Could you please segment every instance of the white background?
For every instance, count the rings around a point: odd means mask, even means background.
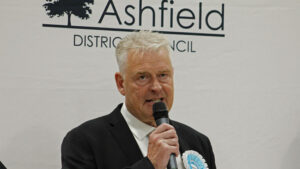
[[[196,36],[166,35],[171,40],[192,40],[197,53],[173,53],[173,62],[175,69],[175,101],[170,115],[172,119],[185,123],[205,134],[211,139],[215,154],[217,167],[221,169],[250,169],[254,168],[265,169],[299,169],[300,145],[300,60],[299,56],[300,38],[300,0],[262,0],[242,1],[232,0],[222,1],[214,0],[202,2],[207,8],[220,10],[221,3],[225,3],[225,30],[225,38]],[[118,104],[123,101],[114,84],[114,74],[117,69],[113,48],[73,47],[73,34],[113,36],[126,36],[126,32],[99,31],[95,30],[63,29],[42,27],[43,23],[66,24],[66,16],[49,18],[42,6],[46,1],[0,1],[0,156],[0,160],[9,169],[49,169],[60,168],[60,146],[63,138],[68,131],[87,120],[107,114]],[[102,26],[97,24],[106,2],[96,1],[92,8],[93,12],[92,18],[83,21],[73,16],[72,23],[79,25]],[[174,1],[177,8],[197,6],[199,1],[188,0],[183,2]],[[102,25],[118,26],[115,21],[106,22]],[[134,1],[121,1],[125,3],[138,4]],[[150,23],[145,23],[145,28],[149,27]]]

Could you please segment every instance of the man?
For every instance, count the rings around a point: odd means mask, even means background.
[[[145,31],[141,31],[130,34],[117,44],[116,53],[119,70],[115,75],[115,79],[118,90],[125,98],[125,103],[121,104],[111,113],[105,116],[89,121],[70,131],[64,139],[62,146],[62,169],[120,169],[124,168],[131,169],[166,169],[169,160],[170,154],[174,153],[176,155],[177,163],[179,169],[189,168],[193,167],[215,169],[215,163],[213,151],[208,138],[202,134],[183,124],[171,120],[172,125],[164,124],[157,126],[153,117],[152,107],[155,102],[160,101],[165,103],[170,112],[173,102],[174,91],[173,76],[174,73],[169,52],[169,43],[161,34]]]

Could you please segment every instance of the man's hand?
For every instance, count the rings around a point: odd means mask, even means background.
[[[165,169],[167,166],[170,156],[170,154],[174,153],[177,157],[179,154],[179,148],[178,137],[175,130],[173,126],[164,123],[159,126],[149,135],[149,139],[148,152],[147,156],[152,163],[155,169]]]

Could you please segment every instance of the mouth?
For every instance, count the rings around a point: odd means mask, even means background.
[[[164,101],[164,98],[156,98],[154,99],[146,99],[146,103],[151,103],[160,102]]]

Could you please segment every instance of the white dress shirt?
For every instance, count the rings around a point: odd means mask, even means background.
[[[142,122],[134,116],[128,111],[126,106],[124,102],[123,105],[121,109],[121,113],[128,125],[139,147],[144,157],[148,156],[147,155],[149,138],[148,137],[148,135],[155,129],[154,127]],[[184,169],[181,155],[180,155],[176,158],[178,169]]]

